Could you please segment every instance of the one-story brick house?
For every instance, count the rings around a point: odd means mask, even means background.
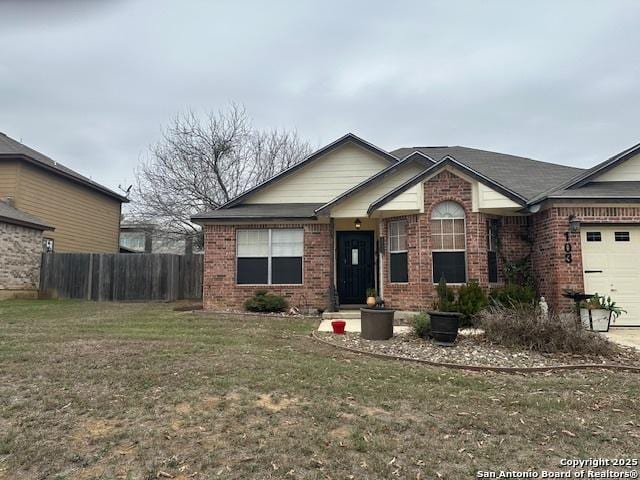
[[[640,325],[640,143],[587,170],[466,147],[410,147],[388,152],[350,133],[317,151],[298,164],[214,210],[193,217],[205,230],[204,304],[206,309],[237,308],[259,288],[286,296],[294,306],[327,309],[364,303],[366,288],[375,288],[388,306],[408,311],[432,307],[436,294],[435,285],[443,274],[452,285],[474,280],[487,290],[505,283],[505,267],[524,260],[532,270],[538,292],[556,310],[568,309],[572,303],[561,295],[564,288],[610,295],[629,312],[617,321],[618,325]]]

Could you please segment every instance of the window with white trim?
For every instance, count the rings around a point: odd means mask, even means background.
[[[399,220],[389,222],[389,242],[390,264],[390,282],[395,283],[404,283],[408,282],[408,260],[407,237],[407,220]]]
[[[430,224],[432,248],[433,282],[438,283],[443,276],[448,283],[466,283],[466,244],[465,221],[465,211],[458,203],[451,201],[445,201],[435,206],[432,212]]]
[[[299,229],[238,229],[237,234],[237,284],[246,284],[275,285],[280,284],[302,284],[303,230]]]

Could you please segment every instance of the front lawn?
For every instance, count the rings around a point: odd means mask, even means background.
[[[348,354],[312,342],[307,336],[314,326],[311,320],[237,317],[174,312],[168,304],[117,304],[63,301],[9,301],[0,303],[0,479],[223,478],[473,478],[477,470],[508,469],[558,469],[560,458],[627,457],[640,452],[640,375],[629,373],[593,372],[523,376],[459,372]]]

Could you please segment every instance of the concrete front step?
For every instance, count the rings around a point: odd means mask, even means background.
[[[332,312],[323,312],[322,317],[323,320],[336,320],[334,319],[346,320],[355,319],[360,320],[360,310],[342,310],[344,311]],[[420,312],[406,311],[396,311],[394,319],[399,320],[410,320]]]

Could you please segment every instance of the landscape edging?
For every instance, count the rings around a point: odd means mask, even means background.
[[[533,373],[555,371],[565,371],[584,370],[603,369],[615,371],[628,371],[636,373],[640,373],[640,367],[616,364],[579,364],[561,365],[537,367],[500,367],[460,364],[456,364],[432,361],[424,359],[417,359],[409,357],[392,355],[367,351],[345,346],[339,345],[323,339],[317,336],[315,330],[311,334],[312,339],[323,344],[339,349],[351,352],[389,360],[397,360],[418,363],[433,366],[461,370],[466,370],[480,372],[486,371],[490,372],[507,373]]]

